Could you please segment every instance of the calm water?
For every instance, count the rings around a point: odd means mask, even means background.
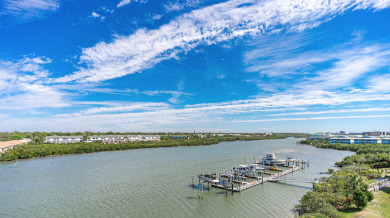
[[[219,189],[213,189],[209,192],[205,192],[204,200],[198,200],[197,191],[191,188],[192,176],[202,172],[224,172],[247,159],[248,163],[253,160],[255,154],[257,159],[267,153],[272,152],[282,159],[291,154],[310,161],[310,167],[294,173],[293,177],[315,177],[324,176],[317,173],[332,167],[334,162],[354,153],[350,152],[315,148],[310,146],[299,146],[295,144],[297,139],[290,138],[282,140],[271,140],[240,142],[224,142],[217,145],[193,147],[163,148],[120,151],[23,160],[18,161],[17,169],[13,163],[0,163],[0,217],[145,217],[293,217],[293,209],[303,195],[311,189],[312,185],[303,183],[268,183],[254,187],[241,193],[225,196],[225,192]]]

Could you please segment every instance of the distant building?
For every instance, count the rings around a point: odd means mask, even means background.
[[[101,141],[103,143],[120,143],[125,141],[125,136],[123,135],[103,135],[97,136],[99,135],[95,135],[91,136],[88,136],[88,140],[85,142],[92,142]]]
[[[145,135],[141,136],[141,139],[144,141],[159,141],[161,140],[161,136],[157,135]]]
[[[274,134],[271,132],[267,132],[266,131],[265,136],[272,136]]]
[[[222,137],[226,135],[224,134],[211,134],[211,136],[216,137]],[[235,134],[229,134],[233,136]]]
[[[174,135],[173,134],[172,139],[178,139],[182,138],[189,139],[189,136],[185,135]]]
[[[83,141],[83,136],[46,136],[44,142],[47,143],[59,143],[57,144],[66,143],[78,143]]]
[[[24,140],[20,140],[4,141],[0,142],[0,154],[3,154],[6,150],[14,148],[15,146],[25,144],[31,141],[30,139],[22,139]]]
[[[160,141],[161,137],[162,136],[156,135],[101,135],[99,136],[89,136],[88,139],[90,139],[86,142],[93,142],[100,141],[103,143],[122,143],[127,142],[146,141]]]
[[[340,136],[338,137],[330,138],[330,143],[333,144],[337,143],[344,144],[354,144],[354,139],[346,136]]]
[[[128,135],[127,137],[130,142],[141,141],[142,140],[142,136],[140,135]]]
[[[374,137],[367,136],[361,137],[354,137],[340,136],[338,137],[334,137],[330,139],[330,143],[333,144],[337,143],[344,144],[390,144],[390,138]]]
[[[333,136],[329,133],[316,133],[314,134],[310,136],[309,135],[309,140],[328,140]]]
[[[345,135],[347,133],[344,131],[339,131],[339,135]]]
[[[201,139],[206,138],[206,135],[204,134],[198,134],[198,135]]]
[[[363,132],[362,135],[365,136],[377,136],[386,135],[386,132],[375,131],[373,132]]]

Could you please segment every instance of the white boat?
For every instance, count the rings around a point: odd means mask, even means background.
[[[293,162],[298,160],[294,157],[292,156],[288,156],[290,157],[287,157],[287,162]]]
[[[254,172],[254,170],[249,168],[247,165],[239,165],[239,167],[235,168],[233,168],[234,172],[237,173],[241,173],[239,174],[244,173],[249,173]]]
[[[223,178],[227,178],[230,179],[234,177],[235,176],[231,173],[225,173],[220,175],[222,179]]]
[[[268,165],[282,165],[286,164],[286,160],[279,159],[272,153],[268,153],[270,154],[266,154],[266,156],[262,158],[261,164]]]
[[[200,175],[197,177],[206,182],[217,183],[219,182],[219,180],[216,176],[212,175],[211,175],[205,174],[207,175]]]
[[[264,170],[266,168],[259,166],[261,165],[255,164],[251,164],[249,167],[249,169],[256,171]]]

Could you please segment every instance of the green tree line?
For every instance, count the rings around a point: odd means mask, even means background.
[[[373,199],[373,195],[368,191],[368,187],[365,181],[371,179],[381,177],[381,172],[371,169],[376,168],[390,167],[390,146],[385,144],[332,144],[328,141],[322,140],[304,140],[300,143],[312,145],[318,148],[326,148],[330,149],[356,151],[356,155],[348,156],[341,161],[335,163],[340,169],[331,176],[327,178],[320,184],[316,184],[315,188],[304,196],[300,204],[296,206],[297,211],[304,217],[340,217],[338,210],[357,209],[362,209]]]
[[[217,137],[209,138],[171,139],[167,139],[160,141],[150,141],[130,142],[115,144],[104,144],[100,142],[59,144],[52,144],[39,142],[22,145],[16,147],[8,150],[0,156],[0,161],[9,161],[17,159],[25,159],[37,157],[43,157],[53,155],[59,155],[76,154],[97,152],[104,151],[127,150],[145,148],[168,147],[189,146],[193,146],[217,144],[223,141],[250,140],[280,139],[296,135],[281,134],[277,134],[272,136],[253,136]]]

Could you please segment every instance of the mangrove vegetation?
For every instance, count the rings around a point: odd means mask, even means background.
[[[315,185],[314,189],[306,194],[302,199],[301,203],[295,207],[302,217],[342,217],[342,214],[338,211],[361,210],[367,206],[368,202],[373,199],[373,194],[368,191],[368,182],[369,180],[383,176],[381,168],[390,167],[390,146],[383,144],[330,144],[329,141],[320,140],[316,141],[302,140],[301,144],[309,144],[319,148],[327,148],[341,150],[355,151],[357,155],[347,156],[342,161],[334,163],[341,168],[329,177],[324,178],[323,182]]]
[[[24,159],[49,156],[54,155],[59,155],[78,154],[105,151],[125,150],[147,148],[167,147],[190,146],[194,146],[218,144],[220,142],[225,141],[248,140],[280,139],[282,139],[289,137],[305,137],[305,134],[275,134],[271,135],[249,134],[241,136],[231,136],[213,137],[209,136],[205,138],[200,138],[197,134],[192,134],[189,139],[173,139],[162,137],[162,141],[146,141],[130,142],[114,144],[112,143],[106,144],[99,142],[81,143],[55,144],[43,143],[43,138],[35,138],[35,142],[17,146],[4,152],[0,157],[0,161],[11,161],[17,159]],[[31,134],[32,137],[40,134]],[[40,135],[52,135],[46,133]]]

